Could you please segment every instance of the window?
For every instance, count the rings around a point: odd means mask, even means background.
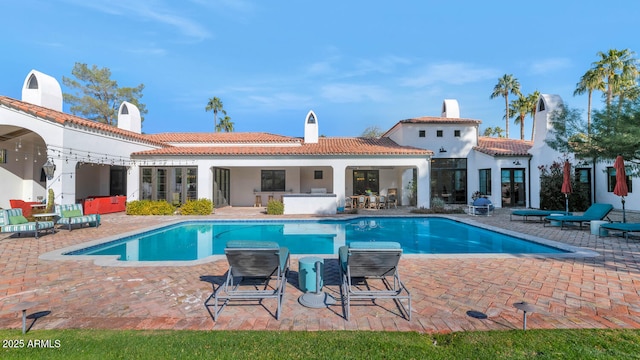
[[[183,203],[187,200],[197,200],[197,167],[142,167],[140,175],[140,184],[141,200],[165,200],[171,203]]]
[[[454,130],[454,136],[456,137],[460,137],[461,135],[460,130]]]
[[[419,130],[419,137],[423,138],[426,137],[426,131],[424,130]]]
[[[285,191],[285,170],[262,170],[261,175],[261,191]]]
[[[491,195],[491,169],[480,169],[479,172],[479,192],[483,195]]]
[[[443,137],[443,130],[437,130],[436,132],[436,136],[439,137]]]
[[[314,173],[314,179],[319,180],[319,179],[323,179],[323,171],[321,170],[315,170]]]
[[[544,100],[540,99],[538,105],[538,111],[543,111],[545,110],[545,106],[543,101]]]
[[[431,159],[432,172],[431,179],[431,193],[432,197],[438,197],[442,199],[447,203],[458,203],[463,204],[467,202],[467,159],[461,158],[444,158],[440,159]]]
[[[315,124],[316,122],[316,120],[313,114],[310,114],[307,121],[308,124]]]
[[[378,194],[379,190],[379,170],[353,170],[353,193],[357,195],[365,194],[367,191],[371,191],[373,193]]]
[[[616,169],[612,167],[607,167],[607,172],[608,176],[607,177],[608,192],[613,192],[615,188],[616,182]],[[626,180],[629,194],[630,193],[632,192],[632,183],[631,176],[627,174],[627,178]]]

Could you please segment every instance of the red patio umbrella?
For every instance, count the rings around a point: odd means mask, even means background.
[[[620,154],[616,159],[614,163],[614,167],[616,171],[616,182],[615,187],[613,191],[615,195],[621,196],[622,207],[623,211],[623,222],[627,223],[626,222],[625,203],[625,198],[628,194],[627,179],[623,158]]]
[[[568,199],[568,194],[572,193],[571,178],[571,166],[568,160],[565,160],[564,166],[563,169],[563,182],[561,192],[566,195],[565,196],[566,212],[570,211],[569,210]]]

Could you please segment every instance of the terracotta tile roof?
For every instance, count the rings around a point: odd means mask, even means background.
[[[262,147],[254,146],[214,146],[186,147],[180,146],[134,153],[131,155],[142,156],[158,155],[177,156],[325,156],[329,155],[336,156],[346,155],[350,156],[365,155],[420,156],[428,156],[433,155],[432,151],[418,148],[399,145],[389,138],[376,139],[372,138],[321,138],[317,144],[309,144],[303,143],[299,146],[266,146]]]
[[[531,141],[511,139],[487,137],[479,137],[478,141],[478,145],[474,147],[474,150],[493,156],[530,156],[528,150],[533,146]]]
[[[148,138],[165,143],[218,143],[222,144],[245,143],[301,143],[303,139],[299,138],[286,136],[260,132],[220,132],[218,133],[163,133],[146,135]]]
[[[465,124],[471,123],[474,124],[480,124],[482,121],[478,120],[463,118],[453,118],[437,117],[423,116],[425,117],[412,118],[410,119],[400,120],[399,123],[437,123],[458,124],[462,123]]]
[[[22,101],[13,99],[5,96],[0,96],[0,105],[9,108],[26,113],[39,118],[65,125],[73,125],[97,132],[106,133],[116,137],[125,137],[136,141],[159,146],[167,146],[166,144],[150,138],[145,135],[117,128],[117,127],[89,120],[73,115],[43,107]]]

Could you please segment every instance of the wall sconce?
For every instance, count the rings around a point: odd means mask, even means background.
[[[52,180],[57,166],[48,159],[47,161],[42,167],[48,180]]]
[[[589,162],[585,161],[587,160],[583,160],[581,161],[576,165],[584,167],[589,165]]]
[[[519,160],[515,160],[514,162],[513,160],[513,164],[517,166],[521,165],[521,162]]]
[[[448,151],[442,146],[441,146],[439,150],[440,153],[444,153]]]

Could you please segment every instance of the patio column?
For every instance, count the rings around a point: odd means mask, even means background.
[[[430,177],[429,173],[430,163],[430,159],[417,165],[417,202],[416,204],[418,208],[422,207],[426,208],[430,208]]]
[[[345,180],[346,174],[346,165],[341,164],[332,166],[333,170],[333,191],[335,195],[336,193],[337,202],[336,206],[341,207],[345,207],[345,202],[346,190],[345,188],[346,184]]]

